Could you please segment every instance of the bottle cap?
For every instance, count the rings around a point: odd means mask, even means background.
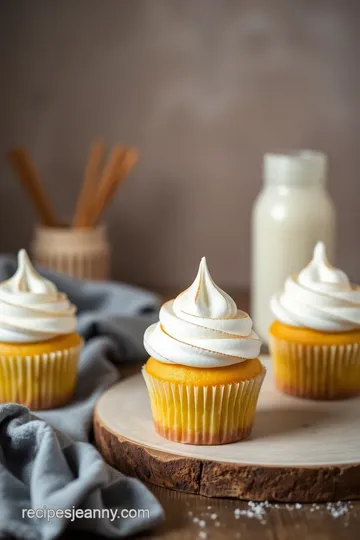
[[[326,180],[327,159],[326,155],[320,152],[308,150],[302,150],[291,153],[277,154],[268,153],[264,155],[263,174],[265,183],[277,185],[305,185],[324,184]]]

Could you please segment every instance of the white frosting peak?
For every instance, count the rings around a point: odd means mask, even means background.
[[[205,258],[200,261],[199,271],[192,285],[175,299],[164,304],[160,311],[159,322],[149,327],[145,333],[144,340],[144,345],[148,353],[161,362],[187,365],[193,367],[203,367],[208,368],[225,366],[241,362],[247,359],[256,358],[260,351],[261,343],[258,337],[252,330],[252,321],[246,313],[238,310],[236,304],[232,298],[215,284],[210,275]]]
[[[205,257],[203,257],[200,263],[198,273],[192,285],[175,299],[174,304],[175,308],[191,315],[214,319],[235,317],[237,312],[237,308],[236,304],[232,298],[215,284],[210,275]]]
[[[298,280],[299,283],[305,286],[309,285],[313,287],[317,284],[323,286],[330,284],[344,284],[348,286],[349,290],[351,289],[350,281],[344,272],[331,266],[327,258],[325,244],[322,242],[318,242],[314,249],[312,262],[299,273]]]
[[[33,267],[25,250],[21,250],[18,255],[18,268],[13,277],[0,284],[0,342],[17,342],[21,343],[34,342],[50,339],[59,335],[71,333],[76,329],[75,307],[70,303],[65,294],[59,293],[55,285],[38,274]]]
[[[14,293],[21,292],[40,294],[53,293],[57,292],[56,286],[52,283],[39,275],[35,270],[31,263],[26,251],[23,249],[18,252],[18,268],[13,277],[3,284],[3,290]]]
[[[344,272],[330,265],[326,255],[325,245],[320,241],[315,247],[312,261],[296,276],[290,276],[285,283],[284,291],[274,295],[271,300],[271,308],[276,318],[285,324],[297,327],[305,327],[326,332],[339,332],[360,328],[360,288],[352,285]]]

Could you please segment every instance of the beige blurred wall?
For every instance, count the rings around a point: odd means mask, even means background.
[[[352,278],[360,280],[360,258],[358,254],[360,178],[360,3],[356,1],[236,0],[2,0],[0,7],[1,64],[0,105],[0,152],[16,143],[29,146],[59,212],[65,220],[71,216],[89,144],[96,136],[104,135],[111,144],[117,141],[138,145],[142,159],[106,214],[114,251],[114,277],[150,286],[187,284],[194,275],[200,256],[206,255],[216,281],[228,287],[246,286],[249,282],[249,236],[251,205],[261,185],[261,162],[264,151],[300,147],[313,147],[329,153],[331,168],[329,188],[339,210],[339,239],[338,260]],[[4,160],[0,172],[0,251],[13,251],[29,244],[34,220],[33,212]]]

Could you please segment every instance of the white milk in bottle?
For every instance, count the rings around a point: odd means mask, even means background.
[[[319,152],[306,150],[288,154],[266,154],[264,158],[263,177],[264,185],[253,206],[252,219],[252,262],[251,285],[251,316],[254,322],[254,328],[264,343],[268,343],[268,329],[273,319],[269,306],[270,299],[273,293],[283,288],[285,280],[290,274],[297,273],[310,262],[315,244],[320,240],[325,243],[330,260],[334,260],[335,224],[335,209],[326,189],[326,156]]]

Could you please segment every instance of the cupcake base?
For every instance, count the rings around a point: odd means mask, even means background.
[[[220,385],[196,386],[160,380],[149,374],[144,366],[142,371],[150,396],[153,419],[156,431],[160,435],[172,441],[188,444],[205,445],[226,444],[244,439],[250,434],[259,393],[265,374],[264,367],[260,374],[252,379]]]
[[[18,347],[19,355],[10,354],[15,345],[4,344],[0,349],[0,402],[13,402],[22,404],[33,410],[39,410],[60,407],[70,401],[74,391],[76,382],[78,360],[82,346],[82,339],[76,333],[38,344],[38,354],[35,353],[35,344],[31,344],[27,349],[28,354],[25,354],[26,350],[25,346]],[[51,348],[56,349],[51,352]]]
[[[195,436],[191,433],[181,430],[169,427],[166,427],[159,423],[154,422],[154,426],[157,433],[161,436],[171,441],[185,444],[208,445],[218,445],[227,444],[245,439],[250,435],[252,428],[252,423],[248,426],[241,429],[237,429],[236,431],[221,431],[217,434],[205,433],[201,433]]]
[[[315,346],[282,342],[272,339],[270,344],[274,365],[275,385],[281,391],[297,397],[319,400],[334,400],[354,397],[360,394],[360,346],[356,344],[345,346]]]
[[[275,385],[281,391],[296,397],[318,400],[336,400],[354,397],[360,395],[360,333],[353,333],[334,335],[326,335],[302,329],[290,328],[276,321],[270,329],[270,348],[274,367]],[[309,344],[304,340],[309,339]]]

